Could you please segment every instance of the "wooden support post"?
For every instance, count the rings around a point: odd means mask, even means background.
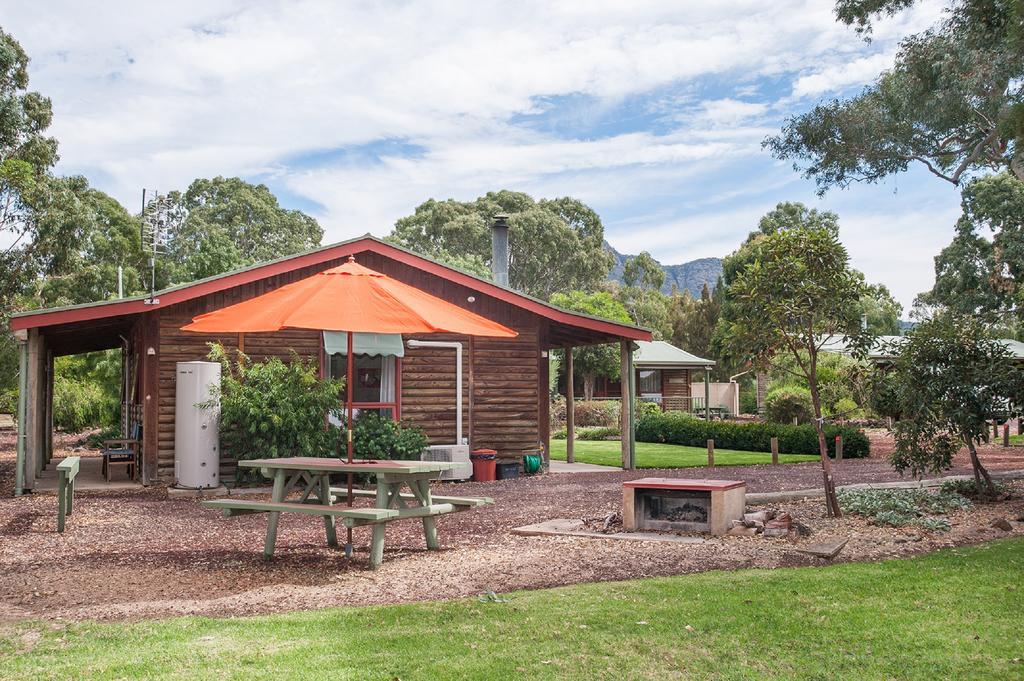
[[[841,462],[843,459],[843,441],[841,435],[837,435],[835,438],[835,458],[837,462]]]
[[[635,466],[635,444],[633,428],[634,424],[635,392],[634,388],[635,384],[632,356],[632,342],[624,339],[620,344],[620,383],[622,387],[620,401],[621,405],[620,423],[622,464],[623,470],[632,470]]]
[[[705,415],[706,421],[710,422],[710,381],[711,373],[710,368],[706,368],[704,376],[705,411]]]
[[[708,467],[715,467],[715,453],[714,451],[715,447],[713,439],[708,439],[707,442]]]
[[[772,464],[779,464],[779,442],[778,437],[773,437],[770,439],[771,451],[771,460]]]
[[[1003,447],[1009,447],[1010,443],[1009,424],[1008,422],[1003,425]]]
[[[566,460],[569,464],[574,462],[574,448],[575,430],[574,407],[574,375],[573,348],[570,346],[565,349],[566,395]]]
[[[144,313],[139,323],[142,325],[141,361],[142,429],[142,478],[145,485],[155,484],[158,480],[158,452],[159,440],[158,436],[160,403],[159,386],[160,342],[159,311]]]
[[[27,333],[25,337],[16,336],[19,350],[19,390],[17,420],[16,473],[15,496],[20,496],[30,484],[26,484],[27,472],[26,453],[27,433],[27,415],[28,393],[27,388],[28,356]]]
[[[1024,435],[1024,416],[1018,416],[1017,423],[1017,435]]]
[[[992,425],[993,441],[999,438],[999,429],[998,422],[993,418]]]

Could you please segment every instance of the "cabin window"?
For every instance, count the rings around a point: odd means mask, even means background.
[[[399,418],[398,392],[397,391],[400,363],[395,356],[355,354],[353,365],[353,406],[356,413],[365,410],[371,410],[393,419]],[[344,380],[347,372],[347,364],[346,355],[337,353],[330,355],[330,378]],[[342,395],[342,404],[344,405],[347,394],[346,390]]]
[[[648,395],[662,395],[662,375],[661,370],[639,370],[638,392],[641,396]]]

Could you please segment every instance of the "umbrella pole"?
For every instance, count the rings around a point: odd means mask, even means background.
[[[347,370],[346,374],[347,412],[346,424],[347,428],[347,456],[349,464],[353,462],[353,376],[354,370],[353,347],[353,332],[347,332]],[[347,478],[347,501],[350,508],[353,503],[353,473],[348,473]],[[347,528],[347,543],[345,549],[346,556],[352,556],[352,526]]]

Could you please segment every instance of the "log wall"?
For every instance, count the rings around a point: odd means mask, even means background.
[[[356,256],[358,262],[520,331],[520,336],[510,339],[469,338],[443,334],[415,336],[424,340],[453,340],[463,342],[463,430],[473,446],[497,449],[500,455],[519,457],[523,451],[534,449],[541,438],[541,410],[546,407],[546,393],[540,388],[539,355],[539,320],[535,315],[444,279],[368,252]],[[342,259],[255,282],[162,309],[159,315],[159,392],[157,466],[161,480],[173,479],[176,362],[206,360],[210,342],[220,342],[228,351],[238,349],[238,334],[198,334],[179,330],[195,316],[239,302],[342,263]],[[400,397],[401,417],[424,428],[432,444],[455,443],[455,353],[453,349],[409,348],[402,362]],[[244,334],[244,351],[256,362],[274,356],[287,361],[293,350],[302,357],[320,358],[322,344],[319,331],[288,330],[264,334]]]

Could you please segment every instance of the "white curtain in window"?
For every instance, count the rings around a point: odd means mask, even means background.
[[[396,359],[394,355],[381,356],[382,364],[380,390],[380,403],[391,403],[395,402]]]

